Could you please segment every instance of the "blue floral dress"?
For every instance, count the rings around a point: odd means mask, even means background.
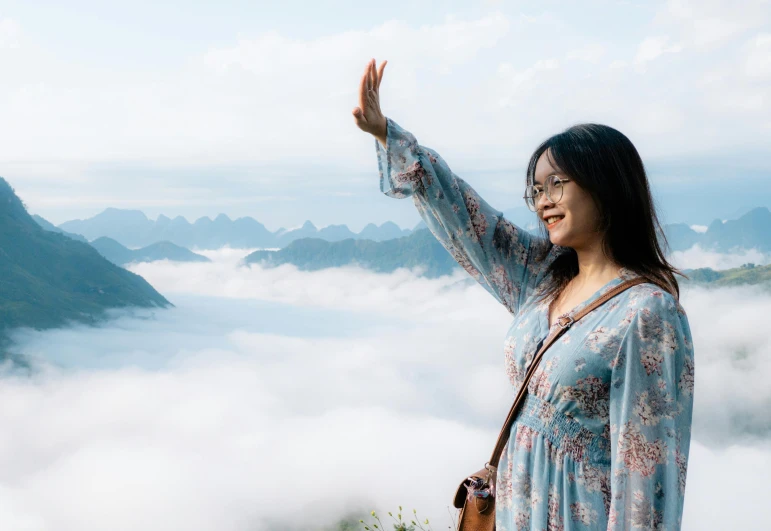
[[[498,531],[533,530],[639,529],[680,530],[691,432],[694,385],[693,347],[687,316],[676,298],[651,283],[642,283],[620,294],[573,325],[545,354],[529,385],[527,397],[502,454],[497,475],[496,527]],[[415,137],[388,117],[386,149],[375,139],[382,192],[397,199],[411,196],[426,225],[460,265],[513,315],[504,346],[505,370],[516,392],[540,343],[548,334],[548,301],[537,302],[538,286],[547,278],[548,266],[564,249],[515,226],[480,197],[466,182],[454,174],[436,151],[418,144]],[[578,310],[635,274],[623,268],[619,275],[573,311]]]

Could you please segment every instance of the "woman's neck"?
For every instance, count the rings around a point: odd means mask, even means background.
[[[621,268],[621,266],[605,255],[601,245],[596,245],[589,248],[581,249],[576,249],[578,264],[578,273],[574,279],[574,282],[579,285],[594,284],[604,284],[617,277]]]

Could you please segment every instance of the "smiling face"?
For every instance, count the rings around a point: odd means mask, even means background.
[[[550,202],[545,194],[541,194],[536,205],[539,218],[546,227],[549,233],[550,241],[555,245],[570,247],[577,250],[596,246],[601,243],[602,236],[598,229],[599,225],[600,213],[591,195],[580,187],[570,176],[565,174],[553,165],[547,149],[539,158],[535,167],[534,184],[542,189],[547,178],[553,174],[571,181],[563,184],[563,193],[561,199],[555,204]],[[555,216],[560,219],[549,224],[546,220]]]

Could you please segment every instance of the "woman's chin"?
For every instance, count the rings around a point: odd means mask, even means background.
[[[555,233],[551,232],[549,234],[549,238],[552,244],[558,246],[566,246],[566,243],[565,238],[561,237],[559,233]]]

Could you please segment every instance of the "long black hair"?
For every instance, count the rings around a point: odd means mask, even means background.
[[[592,197],[599,212],[599,230],[603,237],[603,249],[606,255],[619,265],[634,272],[670,292],[675,298],[679,298],[679,287],[675,275],[685,276],[666,260],[664,250],[668,244],[658,219],[643,162],[632,142],[618,130],[604,125],[588,123],[575,125],[545,140],[531,156],[527,171],[527,184],[534,184],[536,164],[542,154],[546,154],[553,166],[571,178]],[[549,279],[544,286],[543,298],[555,297],[579,271],[577,253],[572,249],[567,249],[551,263]],[[541,228],[548,241],[548,234],[541,222]],[[546,252],[552,247],[547,245]]]

